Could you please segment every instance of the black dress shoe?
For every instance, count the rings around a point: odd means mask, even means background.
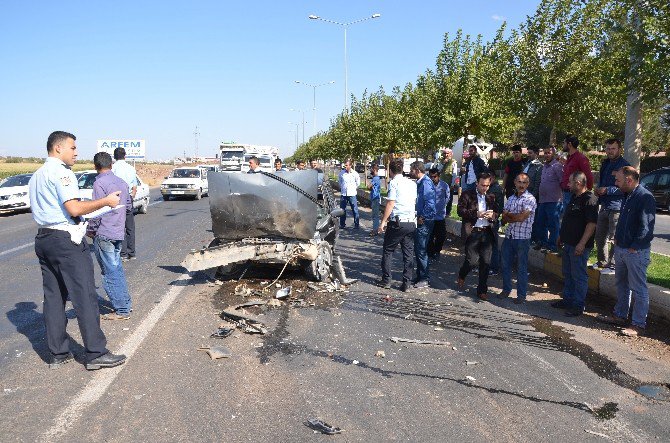
[[[551,303],[551,307],[559,309],[566,309],[570,308],[571,305],[563,300],[559,300],[561,301],[558,301]]]
[[[410,282],[406,281],[404,281],[400,287],[400,291],[405,292],[409,291],[410,287]]]
[[[376,280],[375,283],[376,286],[386,289],[390,289],[391,287],[391,283],[390,281],[380,280]]]
[[[49,368],[51,369],[55,369],[61,366],[74,360],[74,358],[73,354],[69,353],[65,354],[57,355],[52,355],[51,361],[49,363]]]
[[[118,355],[113,354],[110,352],[98,357],[86,363],[86,370],[95,370],[103,368],[109,368],[117,366],[122,364],[126,361],[126,356],[122,354]]]

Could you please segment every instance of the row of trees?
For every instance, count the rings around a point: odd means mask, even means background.
[[[473,37],[459,30],[455,35],[446,34],[434,67],[419,75],[415,82],[387,91],[383,88],[352,98],[352,107],[333,118],[327,131],[316,135],[298,148],[293,158],[360,158],[385,154],[416,153],[424,157],[439,146],[449,146],[460,137],[471,134],[486,139],[502,149],[518,142],[543,146],[557,143],[565,133],[575,133],[587,146],[598,147],[604,138],[615,136],[625,139],[625,156],[634,164],[639,164],[640,153],[669,148],[670,135],[670,5],[667,0],[542,0],[536,12],[516,29],[510,30],[503,24],[492,41],[484,42],[481,36]]]

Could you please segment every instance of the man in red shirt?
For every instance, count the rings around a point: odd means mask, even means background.
[[[593,185],[594,181],[592,172],[588,158],[578,150],[579,141],[577,137],[573,135],[567,135],[564,141],[563,150],[568,156],[566,162],[563,167],[563,173],[560,185],[563,191],[563,208],[566,208],[570,201],[571,195],[569,187],[569,178],[575,171],[580,171],[584,173],[587,180],[587,189],[593,189]]]

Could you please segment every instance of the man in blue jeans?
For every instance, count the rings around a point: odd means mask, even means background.
[[[379,165],[375,162],[371,168],[371,176],[372,174],[371,184],[369,185],[370,193],[372,228],[370,235],[372,237],[377,235],[380,222],[381,187],[381,179],[378,175],[379,169]]]
[[[435,185],[425,172],[424,162],[416,161],[410,165],[410,176],[417,181],[417,194],[416,207],[417,227],[415,233],[415,237],[414,250],[417,263],[416,276],[413,287],[416,288],[424,288],[429,286],[430,277],[428,263],[428,244],[434,225],[434,221],[436,213],[436,194]]]
[[[586,175],[580,171],[576,171],[569,178],[569,187],[572,193],[569,203],[566,207],[561,224],[559,242],[563,244],[562,267],[564,282],[563,299],[550,305],[555,308],[566,309],[565,315],[569,317],[580,316],[584,311],[585,301],[588,289],[587,261],[594,244],[594,235],[598,218],[598,197],[592,192],[586,190],[587,182]]]
[[[357,202],[357,190],[360,184],[360,176],[352,167],[352,160],[347,160],[345,163],[345,169],[339,174],[339,181],[341,193],[341,207],[345,212],[340,218],[340,228],[345,228],[346,220],[346,206],[350,204],[353,215],[354,221],[354,228],[359,229],[359,214]]]
[[[505,233],[505,237],[502,246],[502,258],[503,290],[497,297],[503,299],[509,297],[512,289],[512,262],[516,259],[517,269],[517,297],[514,303],[519,304],[525,303],[527,293],[528,273],[528,257],[535,211],[537,206],[535,198],[527,189],[530,183],[528,175],[522,172],[514,180],[515,192],[508,199],[504,206],[502,217],[502,224],[508,223]]]
[[[126,182],[112,173],[112,158],[107,152],[99,152],[94,157],[94,165],[98,173],[93,189],[93,200],[113,192],[120,191],[120,203],[125,206],[115,208],[110,211],[90,220],[87,230],[87,235],[93,239],[93,249],[101,269],[103,286],[115,311],[100,317],[106,320],[126,320],[130,318],[131,300],[121,259],[121,249],[125,234],[125,220],[127,208],[132,208],[132,202]]]
[[[626,326],[632,300],[634,301],[631,326],[627,328],[622,329],[621,334],[628,336],[638,336],[644,333],[649,306],[649,297],[646,278],[647,268],[650,262],[650,247],[654,232],[656,207],[654,197],[649,191],[639,184],[639,172],[630,166],[626,166],[615,172],[616,186],[625,194],[615,234],[615,272],[617,292],[617,302],[614,309],[614,317],[598,316],[599,320],[620,326]]]

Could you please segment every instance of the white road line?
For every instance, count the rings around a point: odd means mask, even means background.
[[[158,201],[156,201],[151,203],[146,207],[150,207],[163,202],[164,201],[160,200]]]
[[[1,252],[0,251],[0,256],[1,256],[26,248],[34,245],[34,242],[32,242],[25,244],[8,250]]]
[[[124,368],[128,364],[135,352],[156,324],[183,290],[187,287],[190,279],[188,274],[182,274],[172,283],[174,284],[163,298],[160,303],[155,306],[132,334],[122,345],[118,352],[127,355],[126,364],[113,368],[99,370],[94,374],[89,382],[82,390],[58,416],[50,429],[40,437],[41,442],[52,442],[63,437],[77,422],[85,410],[102,396]]]

